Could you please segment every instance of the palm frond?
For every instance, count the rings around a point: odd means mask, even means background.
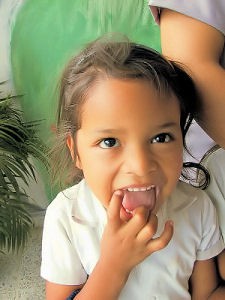
[[[0,99],[0,187],[0,252],[9,251],[17,251],[24,246],[26,242],[33,224],[31,216],[29,212],[30,208],[37,209],[36,205],[31,204],[30,198],[21,186],[21,182],[28,186],[30,178],[36,180],[35,173],[35,168],[30,159],[33,158],[42,162],[48,168],[48,162],[46,156],[47,149],[43,142],[39,138],[37,134],[37,127],[41,121],[26,122],[23,120],[21,111],[13,105],[13,102],[18,96],[8,96]]]
[[[0,247],[1,251],[17,251],[24,246],[26,242],[33,224],[32,220],[26,208],[26,204],[25,198],[26,200],[27,195],[23,193],[15,192],[5,189],[1,189],[0,196]]]

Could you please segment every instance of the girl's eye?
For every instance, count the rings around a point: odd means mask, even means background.
[[[166,133],[162,133],[154,137],[151,141],[151,143],[167,143],[173,140],[172,136],[170,134]]]
[[[109,148],[118,147],[119,143],[117,139],[115,138],[104,138],[104,140],[103,138],[99,144],[100,147],[104,149]]]

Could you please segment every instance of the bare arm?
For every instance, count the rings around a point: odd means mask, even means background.
[[[224,300],[225,298],[225,286],[221,286],[216,290],[215,291],[208,299],[209,300]]]
[[[219,254],[217,258],[219,273],[220,271],[221,280],[220,285],[218,287],[212,294],[209,298],[209,300],[221,300],[225,299],[225,250]]]
[[[120,220],[120,213],[122,198],[122,194],[114,194],[110,202],[108,209],[108,221],[102,238],[100,259],[99,260],[84,286],[70,286],[58,285],[47,282],[46,291],[47,300],[65,300],[74,289],[82,288],[80,292],[76,297],[77,300],[97,299],[100,300],[117,300],[119,295],[127,280],[130,272],[134,267],[154,252],[163,248],[168,244],[172,237],[173,233],[173,228],[170,223],[166,223],[165,228],[162,234],[159,238],[152,239],[157,229],[157,217],[149,213],[148,209],[141,207],[136,209],[133,217],[127,222]]]
[[[224,280],[225,283],[225,250],[222,250],[224,251],[220,253],[218,257],[218,266],[221,278]]]
[[[187,65],[190,74],[193,78],[195,82],[203,104],[203,109],[199,120],[197,120],[204,130],[219,144],[225,148],[225,128],[224,124],[225,106],[225,71],[219,64],[220,59],[224,45],[224,36],[222,33],[211,26],[197,20],[171,10],[163,9],[161,15],[160,24],[162,48],[163,54],[170,58],[181,62]]]
[[[196,261],[194,267],[192,275],[190,280],[191,288],[192,300],[201,300],[212,299],[208,297],[210,297],[216,289],[218,284],[218,280],[217,275],[215,260],[213,259],[208,259],[210,260],[200,261]]]
[[[79,289],[83,287],[83,285],[76,286],[74,285],[63,285],[54,283],[47,281],[46,282],[46,299],[49,300],[65,300],[74,290]]]

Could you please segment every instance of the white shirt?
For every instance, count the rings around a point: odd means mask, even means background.
[[[207,155],[206,155],[201,163],[202,165],[206,167],[210,174],[210,183],[205,192],[209,195],[217,210],[219,221],[220,226],[224,240],[225,240],[225,188],[224,184],[225,172],[225,150],[221,148],[219,148],[216,150],[211,152]]]
[[[191,299],[188,290],[188,280],[192,272],[194,261],[199,260],[206,260],[220,253],[224,247],[220,232],[214,207],[208,197],[203,191],[195,189],[184,183],[179,182],[177,187],[173,194],[163,205],[158,213],[159,224],[156,236],[159,236],[163,229],[166,220],[173,219],[175,231],[172,239],[167,247],[151,255],[132,270],[128,280],[121,293],[119,300],[180,299]],[[100,254],[100,242],[107,219],[105,210],[101,204],[90,191],[84,180],[72,187],[59,194],[48,207],[44,224],[42,258],[41,275],[48,281],[61,284],[76,285],[84,283],[88,274],[92,273]]]

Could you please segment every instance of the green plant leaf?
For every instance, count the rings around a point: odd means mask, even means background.
[[[33,224],[30,211],[40,210],[39,206],[33,203],[31,198],[26,193],[21,186],[21,182],[28,186],[30,179],[36,180],[35,173],[35,169],[30,159],[32,158],[41,161],[46,168],[48,168],[48,163],[46,154],[47,150],[45,144],[41,141],[37,135],[37,127],[41,121],[24,122],[21,111],[14,107],[13,103],[19,96],[10,95],[1,99],[0,100],[0,182],[0,252],[17,251],[24,246],[26,242]],[[0,86],[4,83],[0,82]]]

